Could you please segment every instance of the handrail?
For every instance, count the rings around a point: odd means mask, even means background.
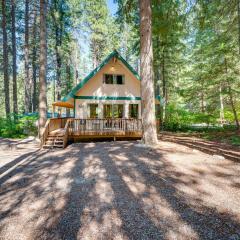
[[[45,124],[42,135],[40,140],[41,140],[40,146],[41,148],[44,144],[48,136],[49,132],[50,119],[48,119]]]
[[[78,119],[74,118],[76,119],[71,119],[69,123],[70,124],[69,129],[71,135],[75,132],[79,133],[96,132],[100,132],[104,133],[105,132],[116,131],[131,132],[135,131],[140,132],[142,131],[142,123],[141,119],[133,119],[115,118],[111,118],[93,119],[87,118],[89,119]]]
[[[64,134],[65,132],[64,137],[63,143],[65,149],[65,147],[66,147],[68,139],[69,131],[69,124],[71,120],[69,117],[69,120],[68,118],[64,128]]]

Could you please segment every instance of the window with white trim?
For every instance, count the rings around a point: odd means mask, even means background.
[[[104,74],[103,76],[103,80],[104,84],[112,84],[123,85],[125,81],[125,79],[124,75],[120,75],[108,74]]]

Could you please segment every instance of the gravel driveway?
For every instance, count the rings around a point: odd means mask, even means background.
[[[32,240],[37,239],[55,240],[96,239],[192,239],[227,239],[236,240],[240,239],[240,163],[230,161],[208,155],[174,143],[160,142],[156,149],[144,148],[136,142],[99,142],[73,144],[62,150],[36,150],[31,154],[25,154],[13,159],[14,150],[4,150],[4,158],[0,167],[0,239]]]

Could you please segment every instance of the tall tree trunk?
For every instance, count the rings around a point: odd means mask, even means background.
[[[221,82],[219,88],[219,93],[220,107],[220,122],[221,126],[223,126],[224,120],[224,106],[222,93],[222,89]]]
[[[56,33],[56,43],[55,47],[56,61],[57,64],[56,69],[56,77],[57,93],[57,100],[60,100],[61,98],[61,92],[62,88],[61,83],[61,69],[62,63],[60,54],[59,49],[60,51],[60,44],[61,46],[60,42],[59,37],[60,39],[59,32],[58,28],[57,26]]]
[[[98,62],[97,49],[96,50],[97,47],[95,43],[93,41],[92,43],[92,56],[93,60],[92,58],[93,63],[93,67],[94,69],[98,66]]]
[[[6,116],[9,116],[10,112],[10,105],[9,86],[9,82],[8,61],[8,39],[6,27],[6,4],[5,0],[2,0],[2,23],[3,41],[3,64],[4,80],[4,84],[5,102],[5,108]]]
[[[25,106],[25,112],[27,112],[31,111],[30,100],[30,87],[29,62],[29,0],[25,0],[25,42],[24,51],[25,69],[25,83],[24,81],[25,89],[25,102],[24,100]]]
[[[37,59],[37,10],[38,12],[37,7],[35,10],[34,8],[33,26],[33,41],[32,58],[32,77],[33,87],[32,102],[32,106],[33,111],[34,113],[37,109],[37,61],[36,63]]]
[[[239,46],[238,45],[239,51],[239,55],[240,53],[240,0],[237,0],[237,5],[238,19],[238,44]]]
[[[61,98],[61,93],[62,87],[61,76],[62,60],[60,52],[61,47],[62,43],[63,25],[63,20],[64,22],[63,15],[64,15],[63,8],[63,3],[62,1],[54,0],[53,3],[53,8],[51,12],[54,24],[55,38],[55,47],[56,67],[56,83],[55,81],[56,89],[54,85],[54,102],[55,100],[55,89],[56,91],[57,100],[60,100]]]
[[[200,100],[201,106],[201,112],[204,113],[205,113],[205,109],[204,94],[204,89],[202,85],[200,93],[201,102]]]
[[[72,86],[71,85],[71,69],[70,64],[69,62],[66,66],[66,72],[67,80],[67,84],[66,88],[67,92],[71,91]],[[70,117],[70,108],[66,108],[66,117]]]
[[[163,103],[163,108],[162,119],[164,125],[166,118],[166,112],[167,100],[168,102],[167,97],[167,86],[165,74],[165,51],[163,51],[162,62],[162,84],[163,100],[164,100]]]
[[[12,62],[13,80],[13,111],[15,115],[18,114],[18,110],[17,85],[17,73],[16,56],[16,35],[15,18],[15,0],[11,0],[11,11],[12,29]]]
[[[141,72],[141,87],[142,109],[143,135],[143,142],[147,145],[153,145],[158,142],[157,137],[156,125],[155,108],[154,86],[153,75],[153,61],[152,38],[152,23],[151,19],[152,15],[151,4],[151,0],[139,0],[140,8],[140,50]]]
[[[46,13],[47,9],[46,4],[47,6],[47,0],[40,0],[40,63],[39,84],[39,133],[40,138],[42,136],[44,127],[47,119],[47,96],[46,98],[47,93],[46,74],[47,56],[47,52],[46,31]]]
[[[237,113],[234,101],[231,85],[228,79],[226,79],[228,88],[228,92],[230,103],[234,117],[236,125],[238,131],[240,130],[240,126]],[[228,71],[227,60],[225,56],[225,72],[227,78]]]

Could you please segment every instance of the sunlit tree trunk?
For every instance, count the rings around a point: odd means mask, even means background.
[[[31,96],[30,91],[31,87],[29,69],[29,0],[26,0],[25,3],[25,41],[24,52],[25,70],[25,84],[24,82],[25,90],[25,103],[24,101],[25,107],[25,112],[27,112],[31,111],[30,96]]]
[[[39,135],[41,138],[43,131],[47,118],[47,99],[46,94],[47,96],[46,74],[47,56],[47,52],[46,31],[46,4],[47,6],[46,0],[40,0],[40,58],[39,87]]]
[[[239,55],[240,53],[240,0],[237,0],[237,5],[238,19],[238,44],[239,46],[238,45],[239,51]]]
[[[71,80],[71,69],[69,61],[66,66],[66,72],[67,84],[66,88],[67,92],[70,92],[72,87]],[[68,108],[66,108],[66,117],[70,117],[70,109]]]
[[[219,93],[220,107],[220,118],[221,126],[223,126],[224,120],[224,106],[222,92],[222,87],[220,83],[219,89]]]
[[[13,98],[13,110],[14,114],[17,114],[18,112],[17,87],[17,73],[16,56],[16,35],[15,18],[15,0],[11,0],[11,11],[12,29],[12,63],[13,81],[13,92],[12,90]]]
[[[34,9],[33,26],[33,41],[32,58],[32,78],[33,86],[32,103],[33,111],[34,113],[37,109],[37,14],[38,16],[37,12],[38,12],[37,8]]]
[[[155,108],[154,88],[153,73],[153,61],[152,38],[152,25],[151,16],[152,18],[151,1],[149,0],[139,0],[140,6],[140,50],[141,72],[141,87],[142,109],[143,135],[143,142],[147,145],[153,145],[158,142],[157,137],[156,125]]]
[[[168,99],[167,98],[167,85],[165,73],[165,51],[163,51],[161,68],[162,72],[161,70],[162,76],[162,86],[163,102],[163,108],[162,119],[163,123],[165,123],[166,117],[166,108]]]
[[[92,45],[92,54],[93,68],[96,68],[98,65],[99,64],[97,51],[97,47],[94,41],[95,40],[91,40],[93,41],[91,45]]]
[[[10,112],[10,105],[9,86],[9,78],[8,63],[9,65],[8,58],[8,39],[6,27],[6,4],[5,0],[2,0],[2,25],[3,43],[3,63],[4,81],[4,85],[5,103],[5,108],[6,116],[9,116]]]

